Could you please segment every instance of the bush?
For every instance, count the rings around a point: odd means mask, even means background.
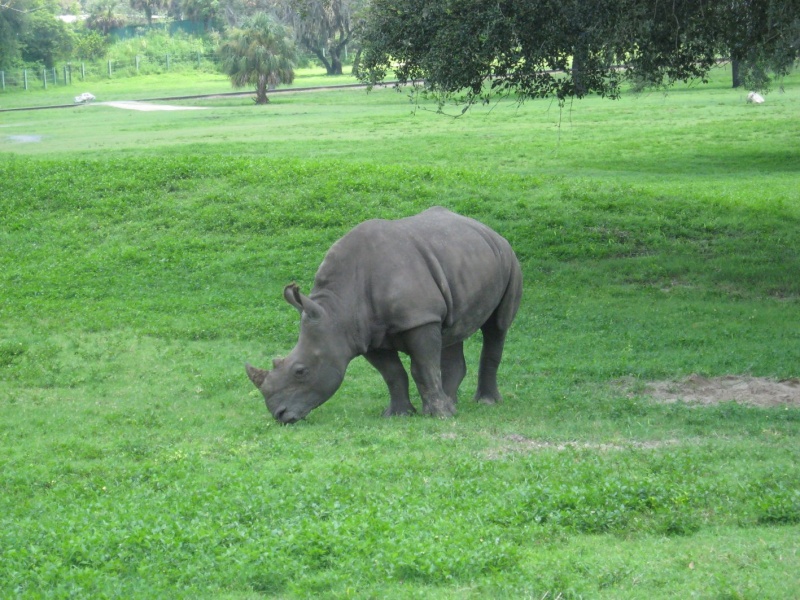
[[[143,74],[160,73],[169,70],[182,70],[202,68],[217,71],[209,59],[214,54],[215,44],[211,39],[196,37],[181,33],[170,36],[167,32],[149,28],[145,34],[131,39],[117,42],[110,47],[107,56],[114,64],[117,71],[126,70],[131,74],[136,74],[137,55],[139,59],[138,72]],[[166,62],[169,55],[169,66]]]
[[[75,56],[82,60],[97,60],[101,59],[106,55],[109,44],[108,38],[97,31],[86,30],[75,36],[74,46],[73,49]]]

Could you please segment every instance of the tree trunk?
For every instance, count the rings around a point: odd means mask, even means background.
[[[332,71],[328,75],[343,75],[343,70],[342,57],[345,52],[347,42],[349,38],[342,33],[342,37],[336,44],[331,46],[329,50],[332,66]]]
[[[735,88],[742,87],[743,83],[740,72],[740,62],[737,60],[731,60],[732,78],[732,87]]]
[[[328,75],[342,75],[343,72],[341,59],[338,52],[335,55],[332,50],[331,55],[331,67],[328,72]]]
[[[311,49],[312,53],[316,56],[326,69],[326,75],[332,75],[332,66],[323,52],[319,49]]]
[[[584,78],[584,68],[586,60],[586,48],[582,47],[575,47],[573,53],[571,73],[576,97],[581,98],[585,96],[587,92],[587,88]]]
[[[358,77],[359,77],[360,73],[360,67],[361,53],[362,51],[360,47],[359,47],[354,58],[352,68],[352,75]]]
[[[261,105],[269,103],[269,99],[267,95],[268,80],[266,75],[261,74],[258,78],[256,93],[255,104]]]

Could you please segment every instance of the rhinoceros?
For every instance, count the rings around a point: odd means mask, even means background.
[[[298,342],[287,358],[274,360],[272,372],[245,365],[249,378],[262,393],[269,411],[280,423],[295,423],[333,396],[342,383],[348,363],[360,355],[379,371],[389,388],[390,402],[383,416],[408,415],[417,412],[409,399],[409,379],[398,352],[410,355],[410,371],[420,394],[423,414],[444,417],[455,415],[458,387],[467,373],[462,343],[480,328],[483,338],[475,400],[492,404],[502,399],[496,381],[506,335],[518,309],[522,292],[521,267],[508,241],[478,221],[436,207],[410,217],[393,220],[369,220],[355,227],[331,247],[317,271],[311,293],[306,297],[294,282],[284,288],[284,299],[302,315]]]

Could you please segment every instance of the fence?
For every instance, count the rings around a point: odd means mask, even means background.
[[[126,60],[81,61],[64,63],[51,68],[24,68],[12,70],[0,71],[0,92],[19,90],[46,89],[50,86],[69,86],[77,83],[117,77],[127,77],[139,74],[162,73],[172,71],[201,70],[217,70],[217,55],[197,52],[188,54],[174,55],[166,54],[157,56],[147,55],[138,55]]]

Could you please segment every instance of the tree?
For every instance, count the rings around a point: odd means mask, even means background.
[[[73,46],[74,40],[73,36],[64,23],[51,14],[43,11],[30,14],[28,25],[20,37],[22,44],[22,57],[25,61],[42,63],[46,68],[52,68],[58,58],[69,54]]]
[[[731,58],[734,71],[734,87],[739,83],[755,89],[763,89],[769,86],[771,75],[785,75],[800,56],[800,0],[728,0],[728,13],[723,22],[725,27],[724,44],[727,55]]]
[[[699,78],[703,81],[722,53],[748,64],[762,64],[775,74],[786,73],[800,53],[800,0],[534,0],[373,0],[361,39],[364,50],[361,77],[369,83],[381,82],[392,68],[401,83],[423,78],[430,89],[447,94],[466,90],[469,102],[497,93],[517,93],[520,99],[553,96],[562,101],[592,93],[618,98],[623,80],[634,79],[645,85],[665,85]]]
[[[154,14],[158,11],[164,8],[166,4],[166,0],[130,0],[130,6],[135,10],[144,12],[148,25],[151,25]]]
[[[20,36],[24,31],[27,24],[30,10],[30,3],[26,0],[0,0],[0,69],[7,69],[14,65],[21,57],[21,48]]]
[[[95,60],[101,58],[106,54],[109,41],[107,37],[103,35],[97,30],[84,30],[82,33],[76,36],[73,51],[74,55],[83,60]]]
[[[290,23],[300,44],[315,56],[325,67],[328,75],[342,75],[343,58],[347,45],[352,41],[359,17],[366,4],[366,0],[278,0],[275,7],[277,14],[286,22]]]
[[[116,12],[118,0],[100,0],[91,7],[89,15],[86,21],[86,25],[89,29],[98,31],[107,36],[113,28],[121,27],[124,23],[124,18]]]
[[[269,102],[266,90],[281,83],[291,83],[294,78],[294,63],[296,59],[296,51],[289,32],[266,13],[259,13],[246,22],[241,29],[233,29],[220,47],[223,71],[230,77],[233,86],[239,88],[251,85],[256,85],[256,104],[265,104]]]
[[[202,22],[206,31],[215,26],[221,25],[221,16],[224,6],[219,0],[181,0],[181,7],[184,17],[190,20]]]

